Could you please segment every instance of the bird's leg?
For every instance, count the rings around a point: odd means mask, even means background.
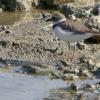
[[[76,43],[73,48],[72,54],[71,57],[71,61],[72,63],[75,57],[76,49]]]
[[[68,56],[68,60],[69,62],[73,62],[73,61],[75,58],[76,47],[76,43],[72,48],[70,42],[68,42],[68,47],[69,51]]]
[[[68,42],[68,55],[67,59],[70,63],[70,53],[71,55],[70,51],[71,49],[70,42]]]

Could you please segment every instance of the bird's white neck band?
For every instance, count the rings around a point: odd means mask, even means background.
[[[64,21],[66,21],[66,18],[62,19],[57,22],[53,24],[55,25],[58,24]]]
[[[58,24],[64,21],[66,21],[65,17],[64,19],[59,20],[58,22],[54,23],[54,25]],[[44,29],[45,29],[49,27],[53,26],[53,24],[51,24],[47,25],[48,26],[41,28]]]

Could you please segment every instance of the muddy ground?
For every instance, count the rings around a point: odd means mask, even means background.
[[[81,67],[84,68],[88,65],[89,67],[93,66],[96,69],[100,67],[99,63],[100,57],[100,45],[99,43],[93,44],[95,43],[83,43],[85,42],[77,43],[77,48],[73,62],[71,62],[72,58],[71,52],[73,52],[73,48],[71,46],[71,50],[68,49],[68,43],[66,42],[64,42],[56,37],[55,36],[52,30],[52,27],[47,29],[44,29],[42,28],[52,23],[52,21],[45,21],[41,13],[35,13],[33,17],[34,18],[26,19],[21,22],[11,26],[9,26],[8,30],[7,28],[2,32],[0,34],[0,58],[3,60],[9,61],[6,63],[15,63],[15,61],[20,64],[21,61],[26,62],[26,64],[24,62],[23,65],[26,65],[27,65],[27,61],[28,62],[37,63],[41,65],[42,64],[46,65],[48,68],[48,65],[52,65],[52,66],[57,64],[60,66],[64,67],[69,66],[71,65],[71,69],[80,69]],[[30,64],[28,63],[28,65],[32,65]],[[70,58],[69,56],[70,54]]]
[[[48,74],[50,78],[60,78],[66,81],[68,80],[85,79],[87,78],[92,79],[97,78],[95,79],[100,79],[100,43],[95,43],[97,44],[84,42],[77,43],[77,49],[75,53],[75,58],[74,56],[73,62],[71,62],[72,58],[73,47],[72,46],[70,51],[68,48],[68,43],[62,41],[56,37],[55,36],[52,30],[52,28],[44,29],[42,28],[53,22],[51,21],[45,21],[41,13],[35,13],[34,16],[21,22],[10,26],[6,26],[6,28],[2,31],[0,33],[0,60],[1,64],[5,70],[2,71],[9,71],[9,70],[11,67],[12,66],[25,66],[21,68],[23,68],[26,66],[31,66],[34,73],[39,73],[43,71],[44,73]],[[61,100],[59,99],[45,99],[48,100]],[[10,64],[10,68],[9,67]]]

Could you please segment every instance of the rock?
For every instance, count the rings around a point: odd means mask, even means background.
[[[76,73],[70,69],[66,68],[65,67],[63,73],[65,74],[70,73],[74,73],[72,74]]]
[[[86,10],[88,9],[79,8],[74,5],[74,3],[69,3],[71,4],[64,4],[61,6],[57,8],[64,14],[64,15],[70,19],[74,20],[76,20],[76,18],[83,18],[91,16],[90,15],[90,9]],[[74,15],[74,16],[73,17],[73,15]],[[70,17],[71,17],[72,18],[70,18]]]
[[[87,71],[89,70],[85,70],[81,69],[79,71],[79,75],[81,76],[85,76],[83,75],[87,76],[89,72]]]
[[[40,3],[42,3],[44,8],[44,5],[48,8],[53,8],[51,7],[58,5],[56,6],[63,4],[70,3],[74,3],[75,6],[80,7],[87,7],[95,5],[94,4],[94,0],[87,0],[89,1],[85,0],[77,0],[79,1],[73,0],[34,0],[36,6],[37,5]]]
[[[93,16],[85,20],[85,25],[89,28],[98,32],[100,32],[100,16]],[[86,40],[91,42],[98,43],[99,42],[100,44],[100,36],[98,35],[99,36],[94,36]]]
[[[98,62],[100,61],[96,62],[96,67],[99,68],[100,68],[100,62]]]
[[[38,13],[40,14],[36,14],[38,15],[36,16],[38,20],[42,20],[43,18],[43,17],[42,13]]]
[[[0,25],[0,32],[7,30],[7,27],[4,25]]]
[[[64,66],[70,66],[71,64],[71,63],[65,60],[60,60],[61,64]]]
[[[78,79],[78,76],[74,74],[64,74],[62,77],[63,80],[73,80]]]
[[[56,53],[57,49],[58,50],[57,46],[56,48],[46,48],[45,46],[44,51],[48,51],[52,53]]]
[[[34,5],[38,8],[49,8],[58,7],[56,6],[60,5],[64,3],[73,2],[73,0],[34,0]]]
[[[36,73],[36,69],[34,68],[31,67],[33,66],[29,66],[25,65],[26,66],[22,66],[21,71],[22,69],[22,73],[31,74],[32,74]]]
[[[92,76],[88,70],[83,70],[83,75],[89,78],[93,77]]]
[[[79,42],[75,45],[77,45],[78,49],[82,50],[88,48],[88,47],[85,43],[81,42]]]
[[[91,11],[92,14],[95,15],[100,15],[100,4],[96,4]]]
[[[71,15],[69,15],[69,19],[75,21],[77,20],[76,16],[73,14]]]
[[[26,11],[30,10],[33,0],[1,0],[3,6],[6,6],[2,8],[4,8],[4,10],[8,10],[12,11],[19,10],[24,11],[22,10]]]
[[[83,89],[88,90],[95,90],[96,88],[97,87],[93,84],[85,84],[81,87],[83,87]]]
[[[94,66],[95,64],[95,63],[91,58],[90,60],[89,58],[88,63],[90,66]]]
[[[2,3],[1,0],[0,1],[0,9],[2,7]]]
[[[10,41],[0,41],[0,46],[4,47],[5,48],[6,48],[9,42]]]
[[[51,74],[50,74],[52,78],[60,78],[62,76],[62,72],[63,68],[61,65],[55,64],[56,65],[51,65],[47,66],[50,67],[47,69],[50,69]]]
[[[79,72],[79,70],[75,68],[76,69],[70,69],[69,66],[64,68],[63,69],[63,73],[66,74],[70,73],[71,74],[76,74],[76,76]]]
[[[46,13],[42,13],[43,19],[46,21],[48,21],[52,19],[52,14],[50,13],[44,12]]]
[[[60,73],[51,72],[49,75],[51,76],[48,76],[52,79],[59,79],[61,77],[60,74]]]
[[[88,16],[89,16],[89,12],[88,14],[85,9],[79,8],[77,8],[74,13],[76,17],[80,18],[84,18]]]
[[[1,9],[0,7],[0,13],[4,12],[3,11],[2,7]]]
[[[13,72],[25,74],[36,74],[37,70],[36,72],[37,69],[34,67],[27,65],[23,65],[25,66],[19,66],[11,67],[11,71]]]
[[[34,5],[38,8],[51,8],[52,5],[53,7],[53,0],[34,0]]]
[[[99,89],[100,89],[100,82],[96,83],[96,88]]]
[[[77,84],[72,83],[70,86],[72,90],[77,91],[78,89],[79,88],[75,85]]]
[[[100,17],[98,16],[93,16],[85,20],[85,25],[89,28],[94,29],[98,31],[100,31]]]
[[[10,30],[6,30],[5,32],[6,34],[10,34],[12,32]]]
[[[76,9],[73,3],[71,4],[64,4],[59,6],[58,9],[67,17],[73,14],[74,14],[74,13]]]
[[[84,55],[84,56],[80,58],[80,63],[85,63],[91,65],[95,65],[95,61],[96,61],[95,57],[94,57],[90,55]]]
[[[34,6],[38,7],[39,3],[39,0],[34,0],[33,4],[31,5]]]
[[[50,68],[52,70],[63,70],[63,66],[59,65],[60,64],[56,64],[54,65],[49,65],[48,68]]]

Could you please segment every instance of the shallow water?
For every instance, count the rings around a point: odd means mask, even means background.
[[[0,100],[43,100],[43,98],[48,96],[49,92],[49,90],[59,88],[66,87],[66,84],[61,80],[50,80],[46,77],[38,76],[30,76],[18,74],[10,73],[4,73],[0,72]]]
[[[19,21],[23,16],[24,18],[25,12],[2,12],[4,13],[0,13],[0,25],[11,25],[15,23],[17,21]]]
[[[52,12],[52,10],[42,10],[36,9],[32,9],[28,12],[4,12],[0,13],[0,25],[11,25],[15,23],[16,22],[21,21],[24,17],[28,16],[26,17],[31,17],[35,14],[33,13],[39,12],[37,13],[42,12],[44,12],[49,11],[47,12]]]
[[[47,97],[51,94],[50,91],[51,90],[61,88],[66,88],[70,86],[69,81],[68,84],[63,81],[59,79],[49,80],[51,79],[49,79],[45,76],[35,76],[27,75],[12,73],[8,73],[0,72],[0,100],[44,100],[43,98]],[[80,85],[88,83],[92,84],[93,83],[100,82],[100,79],[97,79],[93,80],[86,80],[80,81],[82,80],[76,81],[72,81],[76,83],[75,84],[79,86]]]

